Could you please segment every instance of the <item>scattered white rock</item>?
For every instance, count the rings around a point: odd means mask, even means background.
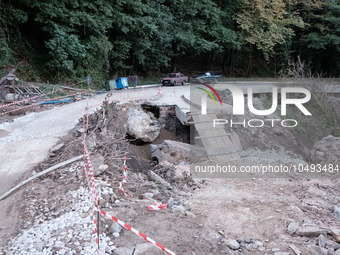
[[[314,245],[308,245],[307,248],[311,255],[327,255],[327,249]]]
[[[110,228],[112,233],[120,233],[122,229],[122,227],[118,224],[115,222],[113,222]]]
[[[326,244],[327,239],[326,238],[322,233],[318,238],[318,246],[322,248],[324,248]]]
[[[36,219],[36,220],[32,227],[24,231],[16,237],[10,240],[7,246],[5,247],[7,252],[4,254],[14,255],[31,254],[38,255],[51,254],[70,255],[74,254],[87,255],[91,255],[96,254],[97,246],[95,242],[93,220],[89,212],[87,217],[82,217],[85,210],[86,211],[90,212],[91,204],[88,190],[82,187],[78,190],[69,192],[67,195],[71,201],[73,208],[57,217],[46,220],[40,217]],[[101,247],[107,247],[109,242],[111,243],[109,255],[114,248],[112,240],[103,233],[100,236]],[[74,247],[76,244],[77,250]]]
[[[337,219],[340,220],[340,207],[336,206],[334,206],[334,214]]]
[[[51,148],[50,151],[52,153],[59,151],[60,149],[64,147],[65,144],[63,143],[61,143]]]
[[[171,208],[171,212],[179,212],[183,214],[187,213],[186,212],[186,208],[185,210],[184,206],[179,205],[175,205]]]
[[[236,250],[240,248],[240,244],[236,241],[238,240],[230,239],[228,239],[226,242],[227,247],[233,250]]]
[[[312,237],[319,236],[319,235],[324,233],[326,231],[316,226],[305,226],[303,227],[299,227],[297,231],[296,230],[297,235],[302,236]]]
[[[293,221],[294,222],[292,222],[289,224],[287,229],[289,234],[294,234],[297,230],[299,228],[299,224],[298,223]]]

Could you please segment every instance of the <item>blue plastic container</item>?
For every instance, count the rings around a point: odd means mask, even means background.
[[[117,79],[116,80],[116,88],[119,89],[128,88],[128,81],[127,77],[122,77]]]

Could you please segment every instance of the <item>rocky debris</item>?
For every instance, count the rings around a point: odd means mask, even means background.
[[[154,195],[153,193],[148,192],[143,194],[143,198],[148,199],[152,199]]]
[[[287,229],[288,233],[293,234],[298,230],[299,226],[300,225],[296,222],[294,221],[289,224]]]
[[[335,241],[340,243],[340,229],[336,229],[332,228],[331,231],[331,235],[334,237]]]
[[[189,191],[189,189],[193,189],[193,190],[201,188],[205,182],[204,179],[196,179],[191,177],[190,170],[190,165],[188,164],[183,164],[183,163],[175,165],[170,163],[166,161],[163,161],[163,162],[156,166],[153,171],[155,173],[172,186],[170,187],[177,189],[185,191]]]
[[[325,247],[329,249],[330,248],[334,248],[332,249],[336,250],[340,249],[340,244],[331,240],[327,240],[326,243]]]
[[[95,171],[95,176],[97,176],[101,174],[108,169],[109,166],[105,164],[101,164],[97,169],[96,173]]]
[[[61,143],[55,146],[50,149],[50,152],[53,153],[57,152],[62,149],[65,145],[64,143]]]
[[[340,219],[340,207],[336,206],[334,206],[334,213],[335,219],[336,217],[339,221]]]
[[[294,245],[290,244],[292,245],[289,245],[289,246],[293,251],[295,254],[296,255],[301,255],[302,253],[300,249]]]
[[[152,244],[148,243],[143,243],[141,244],[137,244],[136,247],[132,248],[124,247],[120,247],[114,250],[114,255],[129,255],[133,254],[136,255],[155,254],[163,254],[159,249],[155,248]]]
[[[167,203],[167,207],[169,208],[173,208],[171,207],[174,206],[174,199],[171,197],[170,197]]]
[[[97,177],[107,170],[110,167],[106,164],[104,164],[104,157],[95,153],[97,154],[92,155],[91,157],[92,169],[95,177]]]
[[[232,239],[228,239],[227,241],[226,239],[226,243],[227,247],[233,250],[236,250],[240,248],[240,245],[237,240]]]
[[[155,251],[157,251],[157,253],[161,253],[160,251],[151,244],[149,243],[140,243],[142,244],[137,244],[136,246],[134,255],[152,254],[154,254]]]
[[[153,181],[157,184],[163,185],[166,189],[171,190],[173,189],[171,185],[157,174],[150,170],[148,173],[148,175],[149,179]]]
[[[339,163],[340,153],[340,137],[335,137],[331,135],[325,137],[321,140],[315,143],[310,153],[309,158],[312,163],[319,164],[337,164]]]
[[[113,222],[110,228],[111,231],[113,236],[115,237],[113,238],[118,238],[120,233],[122,229],[122,227],[118,224],[115,222]]]
[[[337,230],[331,229],[321,228],[315,225],[309,220],[305,220],[305,222],[301,227],[297,222],[293,221],[289,224],[287,229],[289,234],[294,235],[305,237],[318,237],[315,243],[307,245],[306,248],[308,250],[308,254],[315,255],[334,255],[339,249],[340,254],[340,245],[337,239]],[[293,245],[289,245],[296,255],[304,254],[297,247]],[[335,241],[329,239],[331,234]]]
[[[158,136],[160,132],[161,127],[158,121],[153,117],[152,119],[151,114],[149,114],[145,113],[142,109],[134,108],[133,109],[129,109],[128,113],[127,128],[127,132],[130,136],[138,141],[147,142],[153,142]]]
[[[190,165],[174,165],[166,161],[164,161],[155,169],[159,170],[157,172],[163,173],[162,176],[166,179],[171,179],[172,182],[182,180],[186,177],[190,175]],[[166,172],[164,176],[164,173],[164,169],[166,169]]]
[[[325,234],[326,232],[325,230],[320,228],[317,226],[310,226],[306,225],[308,226],[302,226],[297,229],[296,234],[300,236],[313,237],[318,236],[322,234]]]
[[[176,165],[179,164],[187,164],[201,160],[202,156],[206,158],[206,153],[204,149],[200,147],[191,145],[189,144],[171,140],[164,140],[162,144],[156,144],[158,145],[151,144],[150,146],[151,160],[156,164],[164,162],[168,162]]]
[[[324,248],[326,244],[326,242],[327,240],[325,236],[321,234],[318,238],[318,245],[319,247]]]
[[[186,214],[186,210],[184,206],[180,205],[174,205],[173,207],[172,205],[171,212],[178,212],[182,214]]]
[[[166,161],[173,164],[177,164],[180,162],[186,163],[190,163],[190,153],[191,145],[189,144],[184,143],[171,140],[164,140],[162,144],[156,145],[150,145],[150,149],[151,155],[152,160],[156,160],[160,163],[161,162]]]
[[[184,205],[182,198],[178,198],[177,194],[185,195],[189,194],[189,188],[196,189],[202,187],[204,181],[190,178],[190,169],[185,156],[180,145],[178,149],[181,155],[174,161],[163,160],[155,167],[151,171],[148,165],[139,172],[134,164],[132,158],[137,158],[136,161],[140,161],[139,155],[130,153],[128,155],[132,159],[128,161],[128,182],[123,185],[129,195],[131,194],[132,198],[126,199],[118,188],[119,183],[122,179],[122,161],[121,157],[126,150],[121,148],[121,143],[114,148],[112,144],[118,136],[114,136],[114,128],[110,129],[116,125],[123,130],[123,137],[125,137],[127,125],[121,124],[126,122],[128,109],[135,108],[135,106],[124,106],[120,105],[119,107],[125,107],[123,112],[122,108],[112,109],[111,115],[109,115],[109,111],[101,112],[94,118],[90,117],[91,122],[89,126],[88,137],[89,149],[94,167],[94,171],[99,170],[96,179],[96,183],[100,200],[100,206],[107,212],[123,220],[147,234],[148,234],[158,242],[157,234],[164,230],[161,229],[162,225],[168,227],[166,220],[170,220],[171,224],[177,219],[183,219],[184,229],[170,227],[172,233],[182,233],[178,237],[187,238],[186,242],[191,238],[197,238],[201,235],[191,232],[186,232],[181,230],[196,226],[202,228],[199,231],[206,235],[202,218],[207,216],[206,212],[201,214],[200,211],[195,209],[195,213],[190,210],[190,203]],[[225,245],[225,236],[231,236],[229,228],[223,238],[219,236],[216,247],[210,247],[211,236],[207,237],[202,247],[211,249],[203,254],[234,254],[238,253],[253,254],[263,254],[292,255],[292,251],[288,247],[291,240],[286,240],[287,234],[282,234],[283,238],[280,240],[280,244],[267,244],[268,240],[262,242],[255,239],[236,240],[233,247],[237,250],[234,252],[232,247],[228,249]],[[108,218],[100,217],[101,249],[108,254],[133,254],[138,254],[138,246],[130,248],[131,244],[127,234],[127,230],[122,231],[120,226],[111,222]],[[61,247],[55,245],[56,249],[52,250],[55,254],[74,254],[73,250],[78,254],[91,254],[91,252],[87,252],[84,247],[90,248],[94,248],[92,231],[93,223],[91,220],[92,212],[91,207],[87,207],[87,210],[81,211],[79,218],[87,221],[87,239],[76,240],[77,244],[71,239],[81,234],[79,229],[75,226],[70,227],[72,234],[67,231],[57,235],[66,236],[70,235],[71,241],[62,239],[57,241],[64,242],[65,245]],[[317,207],[306,203],[305,194],[313,196],[309,189],[298,185],[295,190],[288,190],[290,197],[292,192],[304,203],[305,207],[299,205],[301,209],[295,205],[294,200],[290,201],[292,206],[288,209],[295,215],[301,213],[304,218],[312,208],[313,215],[321,218]],[[338,252],[338,249],[331,240],[327,240],[330,236],[324,236],[326,240],[319,236],[318,240],[304,237],[295,237],[300,241],[306,241],[303,247],[299,246],[305,254],[308,245],[315,246],[313,250],[326,249],[330,255]],[[49,217],[58,218],[66,213],[58,211],[58,205],[48,206],[43,206],[31,214],[36,218],[38,223],[42,225],[45,222],[51,220]],[[151,202],[143,198],[158,201],[168,201],[168,208],[157,212],[150,211],[145,207]],[[333,213],[334,197],[321,194],[317,196],[327,199],[328,206],[323,206],[324,210],[329,214]],[[69,193],[74,200],[67,201],[67,212],[77,210],[76,204],[80,200],[74,192]],[[301,227],[296,223],[288,226],[288,232],[294,236],[304,231],[307,226],[304,225]],[[151,220],[154,221],[156,216],[160,221],[159,228],[152,230],[142,225],[146,220],[151,226],[148,216],[152,215]],[[61,174],[55,173],[52,180],[64,180],[57,184],[72,182],[69,178]],[[106,187],[103,191],[99,186],[100,180],[104,180],[109,181],[112,188]],[[41,240],[36,240],[34,244],[37,250],[41,250],[45,242]],[[274,162],[277,158],[284,161],[283,153],[276,153],[276,158],[270,157]],[[175,156],[171,156],[172,148],[167,144],[167,153],[171,153],[169,159],[174,160]],[[258,151],[257,156],[262,159],[271,152],[265,154],[261,151]],[[73,136],[81,137],[83,130],[79,132],[75,128]],[[279,191],[283,196],[286,191],[283,186],[278,186]],[[142,254],[157,254],[150,250],[144,252],[141,246]],[[121,118],[125,121],[118,121],[108,117],[114,115],[117,118]],[[275,208],[277,213],[283,214],[284,208]],[[290,210],[294,206],[301,211],[297,214],[295,210]],[[279,240],[280,237],[276,233],[272,235]],[[298,250],[295,246],[294,254],[299,254]],[[287,156],[287,162],[293,160],[292,158]],[[308,236],[313,237],[319,235],[316,233]],[[167,239],[170,244],[173,236]],[[109,240],[114,238],[115,245]],[[144,146],[146,152],[150,146]],[[114,158],[118,159],[116,162],[110,161]],[[223,199],[221,206],[226,206]],[[272,248],[277,246],[281,247],[274,250]],[[61,148],[60,151],[65,152],[65,148]],[[56,207],[58,213],[54,215]],[[329,221],[322,226],[329,225]],[[134,146],[139,149],[143,146]],[[106,210],[105,208],[113,209],[110,211]],[[175,144],[170,140],[170,145]],[[40,212],[43,216],[37,216]],[[184,248],[178,248],[183,252]],[[172,244],[171,248],[177,246]],[[255,189],[260,188],[259,184]],[[198,231],[196,227],[193,231]],[[309,182],[306,186],[310,187]],[[139,228],[140,223],[143,227]],[[152,114],[149,114],[152,120]],[[298,162],[295,158],[294,162]],[[270,199],[268,196],[268,204]],[[301,217],[297,217],[301,221]],[[163,240],[159,241],[163,244]],[[166,241],[163,245],[167,245]],[[238,243],[239,248],[236,248]],[[334,235],[337,236],[336,231]]]
[[[49,210],[44,210],[45,220],[36,216],[34,225],[20,234],[15,238],[13,238],[5,249],[6,254],[34,254],[38,255],[47,254],[83,254],[85,255],[96,254],[97,245],[92,237],[94,230],[92,215],[88,213],[86,217],[81,216],[91,208],[91,202],[86,189],[82,187],[76,191],[72,191],[67,194],[68,199],[72,202],[72,206],[69,211],[56,213]],[[101,252],[111,253],[116,248],[108,236],[103,232],[100,236],[101,247],[100,248]],[[60,214],[56,217],[51,217],[51,216]]]
[[[17,95],[10,93],[6,95],[5,98],[5,103],[11,103],[18,100],[18,95]]]
[[[328,253],[327,249],[314,245],[308,245],[307,248],[311,255],[327,255],[327,251]]]

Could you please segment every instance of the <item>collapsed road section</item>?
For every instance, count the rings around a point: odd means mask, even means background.
[[[8,171],[14,179],[7,185],[11,187],[26,179],[67,160],[85,153],[85,159],[61,167],[32,181],[0,202],[3,219],[0,254],[157,254],[295,254],[318,254],[317,252],[339,252],[339,225],[336,216],[339,200],[338,179],[269,179],[265,178],[229,179],[195,179],[190,174],[191,151],[190,138],[203,135],[191,134],[189,124],[194,121],[189,119],[189,106],[182,96],[188,92],[188,86],[163,88],[154,88],[119,92],[105,95],[106,101],[88,99],[88,107],[84,100],[68,128],[53,132],[53,128],[63,126],[61,118],[67,118],[76,103],[21,117],[11,123],[0,125],[3,132],[4,151],[18,159],[24,151],[29,152],[25,162],[29,160],[29,155],[41,154],[42,159],[29,170],[23,161],[21,167],[25,170],[18,176],[10,167]],[[237,154],[244,160],[255,161],[265,158],[268,162],[277,161],[304,163],[309,157],[316,161],[323,152],[325,162],[333,162],[338,150],[339,139],[335,137],[327,137],[315,144],[306,157],[295,144],[301,143],[291,130],[283,129],[267,130],[263,132],[240,129],[232,130],[238,135],[241,146]],[[42,136],[40,141],[49,141],[48,129],[55,141],[44,149],[38,146],[33,150],[23,147]],[[18,155],[11,148],[11,142],[21,142],[22,149]],[[25,136],[24,127],[18,124],[28,121],[37,124],[24,126],[31,129]],[[223,103],[227,104],[230,99],[221,92]],[[37,123],[44,127],[45,123],[51,123],[45,133]],[[260,100],[255,100],[258,108],[264,107]],[[293,137],[294,141],[290,143],[284,142]],[[262,136],[271,138],[265,140]]]

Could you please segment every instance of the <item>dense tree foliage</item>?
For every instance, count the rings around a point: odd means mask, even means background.
[[[3,72],[18,61],[25,60],[31,75],[36,75],[30,79],[38,78],[59,80],[74,80],[81,79],[90,73],[98,83],[114,75],[145,74],[156,74],[180,69],[188,73],[203,69],[212,69],[224,71],[225,75],[237,76],[263,75],[265,69],[268,76],[284,73],[290,61],[295,61],[299,56],[311,70],[330,76],[340,76],[340,0],[168,0],[52,0],[48,1],[38,0],[0,0],[0,71]],[[251,66],[257,66],[257,70],[252,70]]]

